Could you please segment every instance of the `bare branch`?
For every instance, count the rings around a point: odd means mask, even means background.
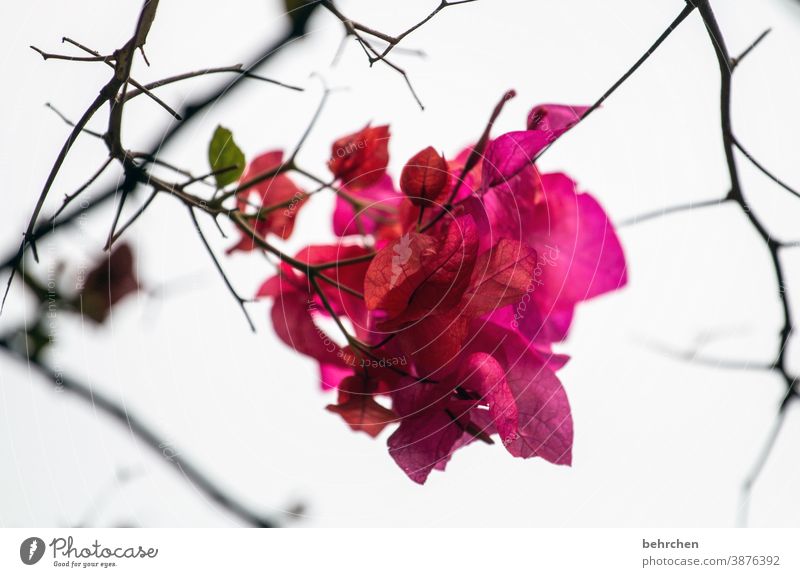
[[[775,275],[777,296],[782,309],[782,323],[773,371],[785,382],[786,394],[778,412],[774,431],[752,473],[745,482],[742,491],[742,498],[744,505],[750,501],[752,488],[761,472],[770,452],[771,447],[781,427],[787,403],[796,398],[795,389],[797,378],[789,374],[786,359],[786,351],[794,329],[787,291],[785,274],[779,254],[782,243],[774,239],[761,221],[752,211],[742,189],[734,149],[739,148],[748,159],[769,176],[771,175],[737,144],[732,127],[731,101],[733,72],[736,60],[731,59],[722,33],[710,4],[708,0],[689,0],[697,7],[705,26],[719,65],[721,84],[720,95],[721,129],[726,162],[731,183],[730,198],[737,203],[768,250]],[[796,194],[781,182],[772,178],[787,190]],[[746,53],[761,40],[757,39]]]
[[[148,197],[146,201],[139,207],[129,219],[113,236],[107,244],[109,248],[116,242],[129,227],[135,223],[142,214],[146,211],[157,195],[158,191],[153,191]]]
[[[725,197],[721,199],[712,199],[696,202],[691,202],[684,204],[667,207],[649,212],[622,220],[617,223],[617,227],[626,227],[639,224],[658,218],[678,213],[689,212],[700,208],[721,206],[732,199]]]
[[[44,60],[53,59],[80,62],[109,62],[113,61],[113,56],[103,56],[99,55],[86,57],[71,56],[52,53],[48,53],[32,45],[29,47],[40,54]]]
[[[334,57],[334,64],[338,59],[344,46],[344,42],[349,36],[353,36],[364,50],[371,65],[377,62],[381,61],[401,75],[417,104],[424,110],[424,105],[415,90],[405,70],[387,59],[390,52],[407,36],[428,22],[441,11],[447,7],[469,3],[476,0],[462,0],[454,1],[442,0],[439,5],[424,18],[403,32],[395,36],[384,33],[347,17],[341,12],[332,0],[321,0],[320,4],[341,21],[345,28],[345,36]],[[377,38],[385,43],[386,47],[381,50],[373,46],[364,34]]]
[[[256,332],[255,326],[247,310],[245,305],[248,301],[240,296],[231,283],[214,253],[203,232],[196,217],[193,206],[188,208],[191,218],[195,228],[203,244],[211,258],[216,268],[223,280],[228,290],[237,302],[245,317],[252,332]]]
[[[49,102],[44,105],[54,112],[58,116],[69,126],[74,128],[75,124],[61,112],[50,103]],[[95,131],[91,130],[87,128],[83,128],[81,131],[92,136],[99,139],[104,140],[104,135]]]
[[[732,136],[733,144],[755,167],[771,180],[796,197],[800,198],[800,192],[788,185],[768,170],[751,155],[741,144],[735,136]]]
[[[231,73],[238,74],[246,78],[250,78],[277,85],[292,90],[299,91],[303,91],[303,88],[288,84],[243,70],[241,63],[233,66],[210,68],[180,74],[146,84],[142,88],[132,91],[126,95],[126,101],[138,96],[146,90],[149,91],[170,84],[185,80],[203,76],[221,73]]]
[[[731,59],[731,68],[734,69],[739,65],[744,58],[762,42],[771,31],[771,28],[767,28],[738,56]]]
[[[228,493],[208,477],[193,463],[174,447],[166,456],[163,447],[173,446],[167,443],[141,419],[131,412],[129,407],[121,405],[92,386],[84,384],[66,375],[61,371],[56,371],[41,362],[33,360],[15,350],[7,339],[0,339],[0,348],[22,362],[26,363],[52,384],[56,384],[63,390],[91,404],[96,409],[123,425],[134,437],[162,458],[189,482],[219,506],[252,526],[265,528],[274,527],[275,523],[272,519],[251,510]]]
[[[678,15],[639,59],[593,104],[587,109],[578,121],[566,130],[557,138],[536,155],[533,161],[537,160],[549,149],[551,145],[576,126],[582,122],[596,110],[623,84],[633,75],[636,71],[658,48],[677,28],[691,13],[695,7],[692,3],[688,3]]]
[[[84,191],[95,182],[95,181],[105,170],[114,159],[110,156],[93,175],[79,188],[73,193],[65,196],[65,198],[61,206],[54,214],[51,218],[51,221],[59,217],[60,215],[67,206]]]

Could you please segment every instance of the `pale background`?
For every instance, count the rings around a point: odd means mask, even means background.
[[[166,290],[128,299],[101,329],[62,314],[50,362],[118,398],[153,426],[165,440],[256,509],[275,514],[301,500],[308,508],[302,526],[729,526],[735,523],[740,485],[770,426],[783,390],[772,375],[697,367],[653,351],[653,340],[683,351],[712,336],[703,352],[740,360],[770,361],[777,338],[779,309],[766,250],[734,206],[669,217],[621,231],[632,278],[627,290],[580,307],[571,338],[560,348],[574,358],[560,374],[571,400],[576,426],[573,468],[513,459],[498,446],[476,445],[457,453],[445,474],[433,474],[425,487],[411,483],[387,455],[384,433],[378,441],[350,431],[338,417],[323,410],[332,397],[319,391],[315,365],[286,348],[272,333],[264,305],[251,307],[260,331],[253,337],[199,244],[182,206],[162,197],[128,235],[141,259],[140,276],[149,288]],[[379,65],[369,69],[361,49],[351,43],[337,69],[328,67],[342,33],[341,24],[322,9],[311,23],[311,37],[287,49],[263,73],[310,87],[301,95],[255,82],[192,124],[163,154],[177,164],[204,172],[206,144],[217,122],[229,126],[248,157],[270,148],[292,148],[319,99],[319,85],[308,73],[321,72],[331,85],[350,87],[334,97],[303,152],[300,161],[322,174],[331,140],[371,121],[392,123],[391,165],[396,175],[404,160],[429,143],[452,154],[478,136],[495,101],[509,87],[519,91],[498,122],[497,131],[522,128],[527,110],[537,102],[591,103],[646,49],[683,7],[683,1],[482,0],[446,10],[403,43],[427,51],[427,59],[400,56],[428,109],[420,113],[398,75]],[[65,525],[224,526],[240,523],[211,504],[119,425],[68,395],[58,394],[20,363],[0,358],[0,525]],[[728,185],[718,127],[718,69],[698,15],[692,15],[645,66],[590,119],[547,152],[542,168],[567,170],[619,220],[660,207],[723,196]],[[35,1],[4,5],[0,52],[3,73],[0,240],[5,248],[16,244],[68,128],[42,105],[48,101],[77,118],[109,74],[104,66],[42,60],[28,44],[59,52],[64,34],[106,52],[130,37],[140,1]],[[767,26],[774,32],[736,71],[734,109],[736,133],[751,151],[790,183],[798,183],[800,5],[789,0],[713,2],[732,53],[738,53]],[[284,20],[277,0],[228,1],[163,1],[147,45],[151,70],[138,63],[134,75],[141,81],[199,68],[243,62],[267,37],[277,37]],[[800,415],[795,409],[755,492],[750,521],[754,526],[800,525],[798,446]],[[741,162],[746,193],[778,238],[797,239],[798,202]],[[341,0],[342,11],[385,32],[397,32],[426,15],[436,1]],[[47,262],[67,256],[73,267],[98,254],[111,219],[110,206],[80,228],[40,246]],[[53,188],[51,208],[97,168],[105,156],[100,142],[81,139]],[[168,116],[150,101],[139,98],[128,112],[124,140],[129,148],[145,147]],[[331,199],[318,199],[303,211],[292,247],[329,238]],[[251,293],[271,271],[264,259],[254,254],[224,260],[231,277],[243,293]],[[215,83],[197,80],[161,90],[160,95],[173,105]],[[18,285],[10,296],[3,327],[32,312]],[[800,287],[800,254],[785,252],[790,287]],[[120,469],[137,471],[136,479],[103,497]],[[209,228],[209,236],[220,251],[228,244]],[[800,371],[796,340],[788,354]]]

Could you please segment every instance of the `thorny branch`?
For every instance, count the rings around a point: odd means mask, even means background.
[[[687,6],[683,11],[697,9],[709,36],[718,62],[720,73],[720,120],[722,140],[731,187],[726,196],[720,199],[670,207],[661,211],[649,213],[627,221],[622,224],[634,224],[655,218],[698,208],[733,203],[739,207],[767,249],[775,276],[777,296],[781,306],[781,326],[774,360],[767,364],[743,361],[732,366],[727,363],[712,362],[720,368],[747,368],[769,372],[778,376],[785,386],[785,393],[779,406],[775,420],[763,447],[745,480],[742,487],[738,521],[740,525],[747,525],[747,515],[753,487],[761,474],[784,423],[789,403],[800,396],[797,389],[798,376],[790,373],[786,355],[789,342],[795,331],[789,299],[785,273],[781,257],[782,250],[795,246],[795,242],[784,242],[773,237],[762,220],[754,212],[741,184],[735,151],[737,150],[761,172],[792,195],[800,197],[799,193],[769,171],[749,153],[735,137],[732,124],[731,103],[734,71],[741,63],[767,36],[769,30],[762,32],[738,57],[731,57],[709,0],[687,0]],[[690,360],[697,361],[697,357],[690,355]]]
[[[440,4],[435,8],[423,19],[396,36],[392,36],[353,20],[343,14],[335,4],[333,0],[319,0],[320,4],[341,21],[345,29],[345,36],[343,42],[350,36],[354,37],[365,53],[371,66],[380,61],[400,74],[420,109],[424,110],[424,105],[415,90],[406,71],[387,58],[390,52],[395,49],[402,40],[410,34],[424,25],[440,12],[446,8],[457,5],[470,3],[477,0],[441,0]],[[365,36],[369,36],[380,41],[386,45],[383,49],[376,47],[373,41]]]
[[[785,276],[780,254],[785,244],[773,238],[763,223],[751,209],[741,185],[734,149],[737,145],[732,126],[731,109],[731,98],[734,68],[742,59],[731,60],[724,38],[708,0],[693,0],[704,22],[718,60],[721,78],[720,100],[722,137],[731,184],[730,197],[741,209],[759,236],[767,247],[775,274],[777,294],[782,310],[782,324],[775,360],[769,369],[781,378],[786,388],[784,397],[779,407],[774,429],[770,434],[761,456],[760,455],[742,487],[742,501],[740,505],[740,522],[744,525],[747,521],[747,511],[753,486],[758,478],[783,424],[788,403],[799,396],[795,388],[798,378],[790,374],[787,364],[786,351],[794,329]],[[770,176],[759,164],[754,162],[755,166]],[[785,189],[796,195],[794,191],[783,185]],[[754,159],[745,153],[749,160]]]

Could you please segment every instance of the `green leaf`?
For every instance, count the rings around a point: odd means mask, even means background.
[[[233,139],[232,132],[220,125],[216,129],[212,138],[209,144],[208,155],[209,161],[212,171],[223,171],[215,174],[215,177],[218,187],[222,188],[238,180],[245,168],[245,156]],[[230,170],[222,170],[230,167]]]

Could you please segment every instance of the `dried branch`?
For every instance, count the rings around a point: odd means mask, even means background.
[[[68,118],[60,111],[49,102],[45,103],[45,107],[51,110],[65,123],[69,126],[75,128],[75,123]],[[104,135],[95,131],[91,130],[87,128],[83,128],[81,131],[92,136],[99,139],[104,140]]]
[[[188,104],[180,112],[182,122],[172,122],[166,130],[156,133],[164,135],[155,140],[148,156],[152,159],[156,158],[158,152],[174,140],[176,136],[182,132],[189,122],[208,106],[234,93],[244,79],[268,62],[285,47],[306,35],[308,22],[311,16],[318,8],[319,3],[309,3],[291,12],[290,26],[286,33],[276,41],[268,43],[244,70],[245,74],[239,74],[231,81],[220,85],[206,97]],[[6,255],[0,262],[0,270],[10,269],[2,304],[4,305],[15,274],[22,261],[26,249],[29,245],[35,247],[36,242],[73,223],[125,191],[132,192],[140,182],[132,175],[126,174],[123,182],[94,195],[92,200],[80,209],[72,212],[59,219],[52,219],[35,227],[32,231],[28,231],[18,249]],[[68,42],[86,51],[91,50],[69,38],[64,38],[64,42]],[[71,144],[72,135],[67,142]],[[0,313],[4,306],[0,305]]]
[[[158,191],[153,191],[146,200],[134,213],[124,225],[115,233],[107,244],[112,245],[116,242],[129,227],[135,223],[142,214],[146,211],[157,195]]]
[[[712,199],[696,202],[691,202],[679,205],[674,205],[635,216],[618,222],[617,227],[626,227],[643,223],[654,219],[673,214],[693,211],[700,208],[711,207],[718,207],[732,200],[729,196],[719,199]]]
[[[387,58],[390,52],[407,36],[428,22],[441,11],[447,7],[474,2],[476,0],[461,0],[455,1],[441,0],[439,5],[420,21],[396,36],[392,36],[353,20],[344,15],[335,4],[333,0],[322,0],[318,2],[343,23],[345,30],[345,39],[350,36],[354,37],[365,52],[371,66],[379,60],[397,72],[404,80],[410,92],[420,108],[424,111],[424,105],[415,90],[406,71]],[[365,35],[381,40],[386,44],[385,48],[381,49],[375,47]],[[334,57],[334,62],[338,59],[344,44],[344,39]]]
[[[249,72],[243,68],[243,64],[238,64],[232,66],[209,68],[180,74],[157,81],[148,84],[139,89],[132,91],[126,95],[126,101],[138,96],[145,92],[167,85],[181,81],[198,77],[221,73],[231,73],[238,74],[244,77],[258,80],[277,85],[292,90],[299,91],[303,91],[303,88],[285,83],[269,78]]]
[[[73,193],[66,195],[61,206],[52,217],[53,220],[58,217],[69,204],[90,186],[99,178],[114,159],[110,156],[87,181]]]
[[[742,56],[735,60],[730,57],[724,37],[708,0],[688,0],[697,8],[704,23],[718,60],[721,80],[720,101],[722,138],[731,185],[730,197],[741,209],[769,252],[776,282],[777,294],[782,309],[782,323],[776,355],[772,370],[785,383],[786,393],[779,407],[776,422],[756,463],[742,490],[741,520],[746,522],[748,506],[753,488],[778,436],[789,401],[797,397],[795,387],[798,379],[788,372],[786,352],[794,327],[786,286],[785,274],[779,253],[782,244],[774,239],[760,219],[752,211],[741,185],[734,149],[739,148],[756,166],[791,193],[798,194],[769,173],[737,144],[732,127],[731,101],[733,70],[741,60]],[[763,38],[763,33],[742,55],[748,54]]]
[[[691,13],[694,9],[694,5],[688,4],[668,26],[655,41],[645,52],[609,89],[605,91],[601,97],[590,106],[576,123],[566,129],[560,136],[539,152],[532,161],[535,162],[559,139],[582,122],[596,110],[601,107],[604,102],[637,71],[639,67],[645,62]]]
[[[245,305],[248,301],[240,296],[233,286],[224,270],[219,262],[201,228],[194,211],[193,207],[188,208],[192,222],[206,250],[210,256],[216,268],[223,280],[229,292],[237,302],[245,317],[252,332],[256,332],[255,326],[247,310]]]
[[[800,198],[800,192],[788,185],[768,170],[753,157],[741,144],[734,136],[732,138],[733,144],[755,167],[771,180],[796,197]]]

